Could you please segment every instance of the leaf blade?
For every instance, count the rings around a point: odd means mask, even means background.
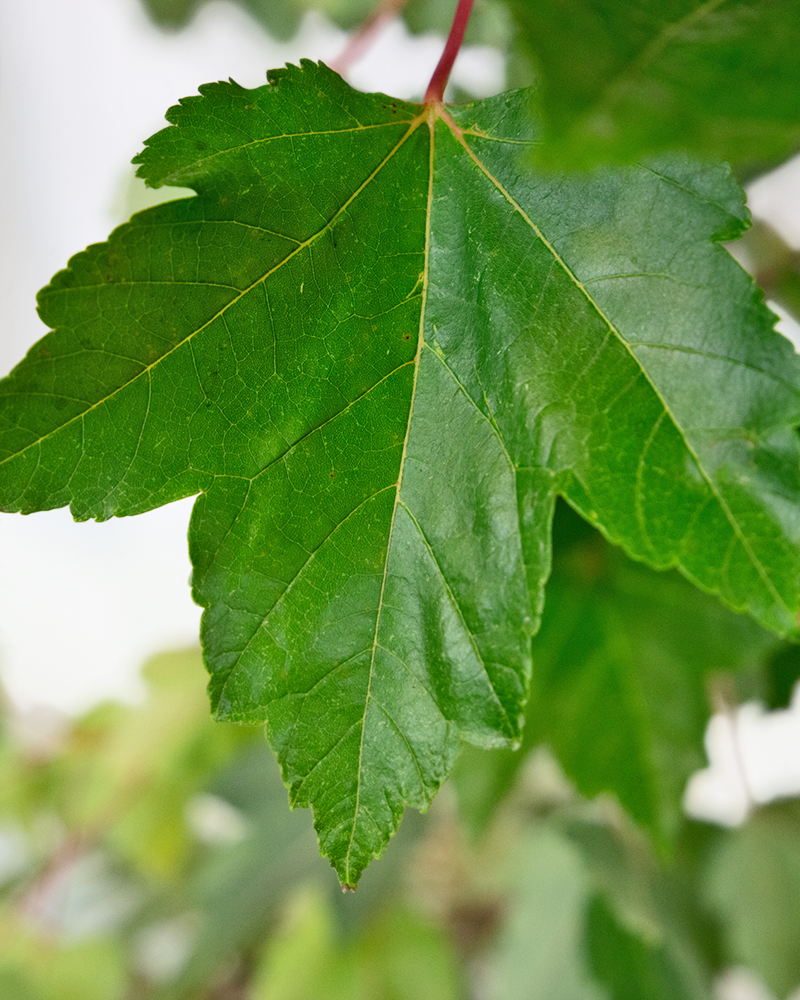
[[[70,503],[78,517],[130,514],[199,491],[190,529],[194,598],[205,607],[202,630],[213,708],[218,717],[265,723],[294,804],[312,806],[322,849],[349,887],[392,837],[406,803],[425,809],[465,740],[487,747],[518,742],[531,669],[530,644],[550,567],[550,522],[560,493],[631,554],[659,567],[678,565],[686,575],[780,631],[794,630],[798,593],[798,445],[790,425],[800,411],[800,373],[748,281],[712,241],[740,230],[745,215],[739,195],[723,174],[683,161],[558,180],[529,172],[518,159],[537,137],[525,94],[511,94],[459,110],[425,109],[352,91],[327,69],[306,64],[272,76],[270,86],[251,92],[232,84],[213,84],[169,113],[174,125],[155,136],[138,159],[149,182],[193,185],[199,196],[151,210],[75,259],[42,295],[43,315],[58,327],[1,386],[8,453],[7,510]],[[703,399],[682,383],[686,354],[710,371],[721,357],[749,392],[737,410],[718,385]],[[743,539],[769,563],[765,580],[746,551],[737,553],[715,492],[736,509]],[[651,289],[664,276],[685,293],[678,316]],[[684,310],[733,322],[693,326]],[[44,417],[35,393],[53,398]],[[678,239],[662,237],[678,221]]]

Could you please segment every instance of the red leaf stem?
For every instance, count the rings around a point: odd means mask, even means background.
[[[443,103],[443,95],[455,60],[461,46],[466,28],[471,12],[474,0],[459,0],[458,5],[444,51],[434,72],[424,98],[424,103]]]

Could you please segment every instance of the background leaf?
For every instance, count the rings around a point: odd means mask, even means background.
[[[800,886],[800,850],[798,846],[798,829],[800,810],[796,801],[776,804],[758,810],[745,825],[720,844],[710,860],[706,878],[705,893],[723,927],[728,960],[754,968],[778,997],[784,997],[800,983],[800,956],[797,949],[800,926],[796,901]]]
[[[547,122],[546,141],[540,152],[544,161],[554,166],[587,166],[599,161],[629,162],[662,149],[685,149],[702,156],[725,159],[747,173],[776,164],[800,148],[800,72],[794,55],[800,43],[800,10],[793,0],[727,0],[723,3],[677,0],[655,4],[643,2],[621,4],[611,0],[545,0],[538,2],[511,0],[511,7],[526,44],[541,69],[541,100]]]
[[[321,13],[335,25],[349,31],[359,28],[377,8],[376,0],[238,0],[239,4],[260,23],[276,39],[287,40],[299,29],[304,15],[313,10]],[[466,35],[467,44],[497,45],[504,47],[511,30],[510,20],[502,0],[477,0]],[[413,33],[435,32],[446,35],[449,30],[455,8],[451,0],[409,0],[398,14]],[[205,0],[142,0],[148,12],[157,23],[169,29],[186,25],[202,6]],[[424,88],[425,81],[420,81],[420,96]]]
[[[626,558],[564,504],[557,505],[554,523],[554,562],[540,629],[533,643],[534,668],[522,750],[549,744],[566,775],[587,798],[611,792],[663,848],[673,841],[683,822],[682,798],[688,777],[706,763],[701,740],[711,711],[712,686],[725,682],[779,707],[778,699],[790,696],[798,655],[795,644],[781,643],[747,617],[732,613],[711,597],[703,595],[676,574],[657,573]],[[494,751],[490,754],[468,753],[453,772],[463,815],[481,830],[515,780],[525,754]]]

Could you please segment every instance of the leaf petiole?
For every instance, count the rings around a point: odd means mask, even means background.
[[[454,62],[462,44],[466,28],[471,12],[474,0],[459,0],[449,35],[443,53],[431,79],[424,98],[424,103],[443,103],[443,96]]]

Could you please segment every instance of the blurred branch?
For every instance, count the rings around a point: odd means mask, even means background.
[[[355,30],[348,40],[342,52],[329,66],[343,76],[351,66],[360,59],[373,43],[388,23],[400,13],[409,0],[381,0],[360,27]]]
[[[752,275],[765,292],[768,298],[773,300],[800,320],[800,253],[791,247],[767,224],[755,219],[753,225],[735,244],[728,247],[733,254]]]

